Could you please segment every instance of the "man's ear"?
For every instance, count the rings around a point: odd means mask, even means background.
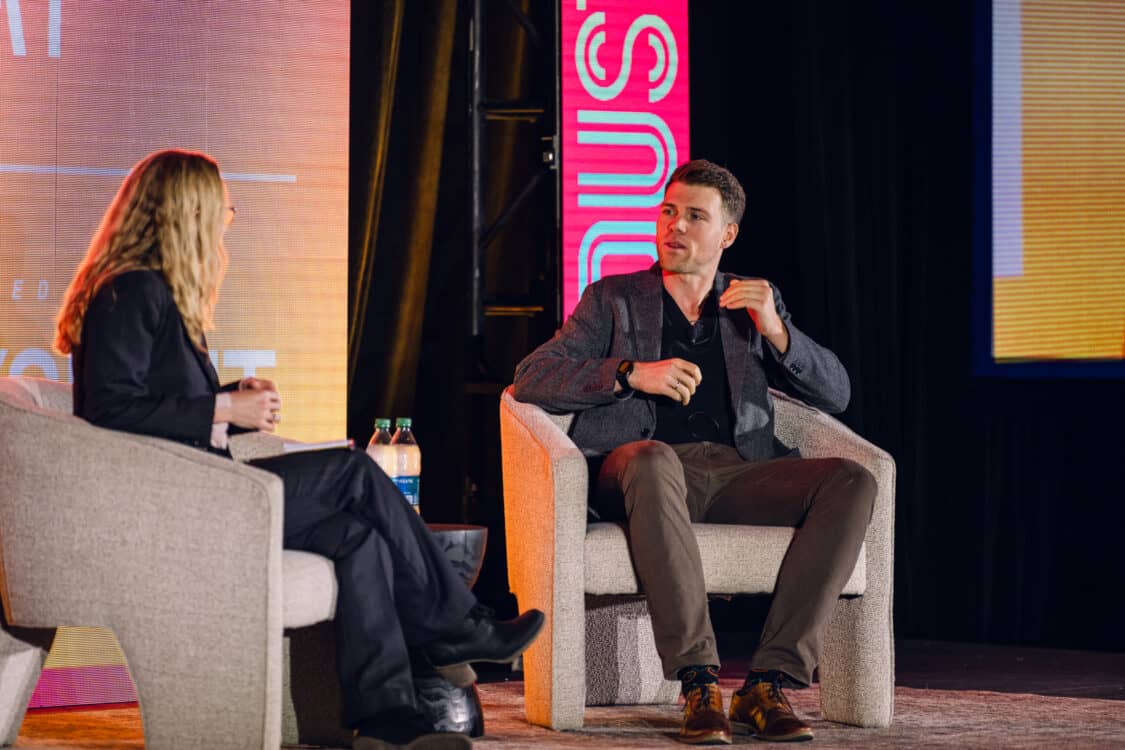
[[[724,250],[734,242],[738,234],[739,229],[739,225],[735,223],[727,223],[724,232],[722,243],[722,247]]]

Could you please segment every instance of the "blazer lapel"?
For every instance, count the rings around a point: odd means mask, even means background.
[[[632,306],[633,328],[635,332],[636,360],[644,362],[660,360],[663,326],[663,293],[662,274],[658,264],[652,267],[649,273],[637,276],[639,283],[635,294],[630,295],[629,299]]]
[[[748,330],[751,327],[748,314],[743,310],[728,310],[720,308],[720,333],[727,372],[732,408],[735,415],[740,414],[739,409],[745,389],[745,380],[750,369],[749,364],[751,337]],[[726,273],[718,272],[715,279],[714,293],[717,300],[729,283]],[[738,314],[747,320],[736,321]],[[741,332],[741,327],[746,333]]]
[[[204,349],[201,350],[191,342],[191,338],[187,336],[188,344],[208,380],[211,385],[214,392],[218,392],[219,388],[219,383],[217,373],[209,357],[207,349],[206,339],[204,335],[203,339]]]

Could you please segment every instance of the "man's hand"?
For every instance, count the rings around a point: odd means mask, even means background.
[[[215,422],[228,422],[244,428],[272,432],[280,420],[281,398],[275,390],[248,389],[230,393],[230,406],[224,408],[216,405]]]
[[[789,337],[787,328],[777,313],[772,287],[766,279],[732,279],[728,288],[724,291],[719,300],[720,306],[726,309],[746,308],[760,334],[769,340],[780,353],[784,354],[788,349]]]
[[[273,381],[266,379],[262,379],[252,376],[241,379],[238,385],[238,391],[250,390],[261,391],[261,390],[278,392]]]
[[[628,378],[629,385],[635,390],[653,395],[666,396],[686,406],[702,380],[701,368],[691,362],[678,357],[654,362],[635,362],[633,371]]]

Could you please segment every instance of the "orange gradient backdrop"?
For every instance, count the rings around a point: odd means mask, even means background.
[[[209,343],[223,381],[240,378],[250,367],[279,384],[285,404],[285,434],[308,441],[342,437],[345,425],[349,3],[334,0],[293,2],[132,0],[128,2],[8,2],[0,13],[0,374],[52,375],[69,380],[68,361],[50,352],[54,317],[67,284],[123,172],[152,150],[173,146],[204,150],[220,160],[238,215],[226,238],[231,261]],[[18,6],[18,24],[12,24],[11,5]]]
[[[994,355],[997,361],[1065,360],[1110,360],[1125,357],[1125,3],[1069,1],[1027,1],[1020,3],[1020,44],[1022,144],[1022,274],[994,279]]]

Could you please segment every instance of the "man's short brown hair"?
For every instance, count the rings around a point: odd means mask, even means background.
[[[746,205],[745,193],[737,178],[728,169],[703,159],[696,159],[683,164],[676,169],[669,179],[666,188],[676,181],[682,184],[712,187],[718,191],[721,197],[721,202],[727,221],[736,224],[741,221]]]

